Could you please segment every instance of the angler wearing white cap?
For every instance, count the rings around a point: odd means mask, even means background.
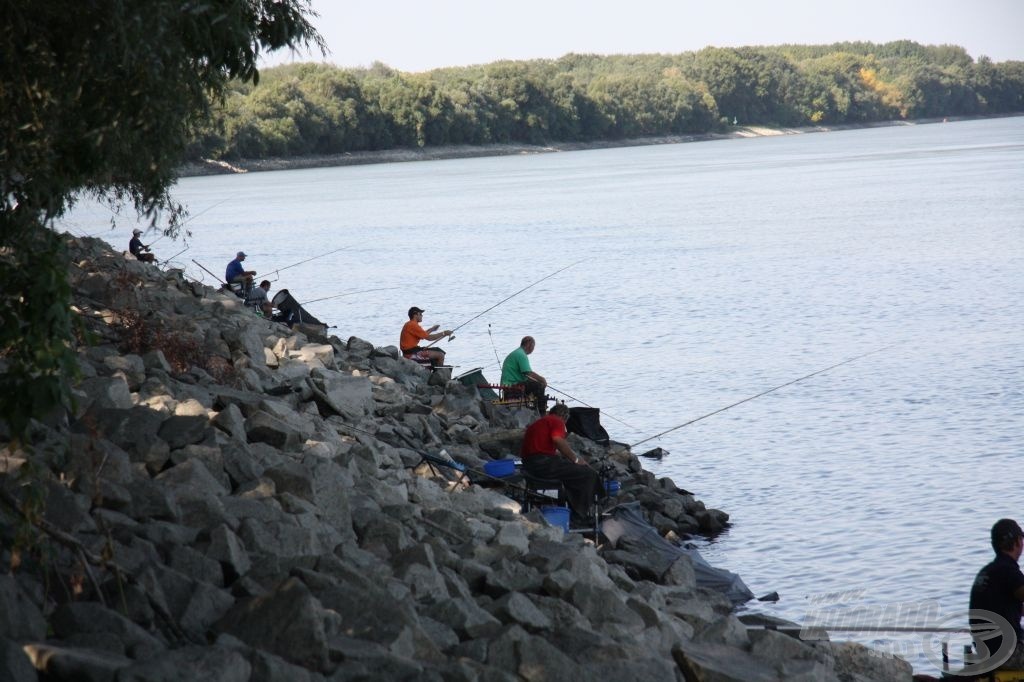
[[[155,255],[149,252],[149,246],[143,244],[140,238],[142,230],[137,228],[133,230],[133,236],[129,244],[129,251],[140,261],[148,263],[155,262]]]

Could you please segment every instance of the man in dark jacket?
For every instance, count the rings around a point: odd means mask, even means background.
[[[1018,564],[1024,545],[1024,532],[1013,519],[1001,519],[991,529],[991,543],[996,555],[995,559],[980,570],[971,588],[969,607],[972,611],[981,611],[985,614],[972,613],[970,618],[977,651],[974,662],[990,670],[996,666],[1015,669],[1024,668],[1024,645],[1022,641],[1021,619],[1024,602],[1024,576]],[[991,630],[993,624],[1005,626],[1006,622],[1009,626],[1009,632]],[[989,626],[985,631],[972,627],[979,625]],[[1004,634],[1009,635],[1013,641],[1004,641]]]

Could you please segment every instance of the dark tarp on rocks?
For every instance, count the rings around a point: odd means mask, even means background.
[[[727,570],[713,567],[694,549],[677,546],[662,537],[642,516],[639,502],[631,502],[616,506],[609,512],[610,516],[601,523],[601,530],[613,547],[640,552],[657,563],[661,573],[665,573],[680,556],[685,555],[690,558],[695,572],[697,585],[724,594],[735,606],[753,599],[754,595],[738,575]]]
[[[274,307],[278,309],[280,315],[275,315],[273,319],[278,322],[283,322],[289,326],[296,324],[306,324],[326,327],[327,325],[310,314],[292,297],[287,289],[281,289],[273,296],[272,303]]]

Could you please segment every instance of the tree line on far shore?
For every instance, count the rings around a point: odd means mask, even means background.
[[[1024,111],[1024,61],[993,62],[984,56],[975,61],[961,46],[925,46],[908,40],[880,44],[856,42],[817,46],[787,45],[769,47],[713,48],[673,55],[657,54],[607,56],[572,54],[553,60],[509,61],[407,74],[375,62],[370,68],[346,69],[324,64],[304,63],[265,69],[259,84],[236,82],[192,140],[191,158],[258,158],[462,144],[581,142],[651,136],[706,133],[724,130],[731,124],[795,126],[850,124],[903,119],[1000,114]]]

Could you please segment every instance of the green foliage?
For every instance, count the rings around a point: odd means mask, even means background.
[[[128,202],[155,222],[160,213],[169,214],[169,233],[176,232],[183,211],[169,200],[168,189],[187,150],[223,148],[236,130],[207,120],[211,102],[222,97],[232,82],[257,82],[256,58],[264,50],[322,42],[305,17],[309,13],[307,0],[210,0],[201,3],[176,0],[46,0],[0,0],[0,148],[0,353],[0,410],[17,439],[31,418],[41,416],[64,402],[73,359],[73,330],[66,258],[50,226],[82,192],[103,197],[116,206]],[[254,118],[255,137],[293,138],[296,132]],[[309,112],[286,107],[283,112],[304,121]]]
[[[267,70],[260,88],[236,88],[196,138],[190,152],[209,157],[253,158],[456,144],[573,142],[646,136],[711,132],[730,123],[798,126],[865,122],[906,118],[1024,111],[1024,82],[1019,61],[996,64],[982,57],[976,64],[960,46],[925,46],[907,40],[883,44],[852,42],[818,46],[712,48],[676,55],[568,55],[556,60],[512,61],[408,75],[378,63],[367,69],[345,69],[319,64],[290,65]]]

